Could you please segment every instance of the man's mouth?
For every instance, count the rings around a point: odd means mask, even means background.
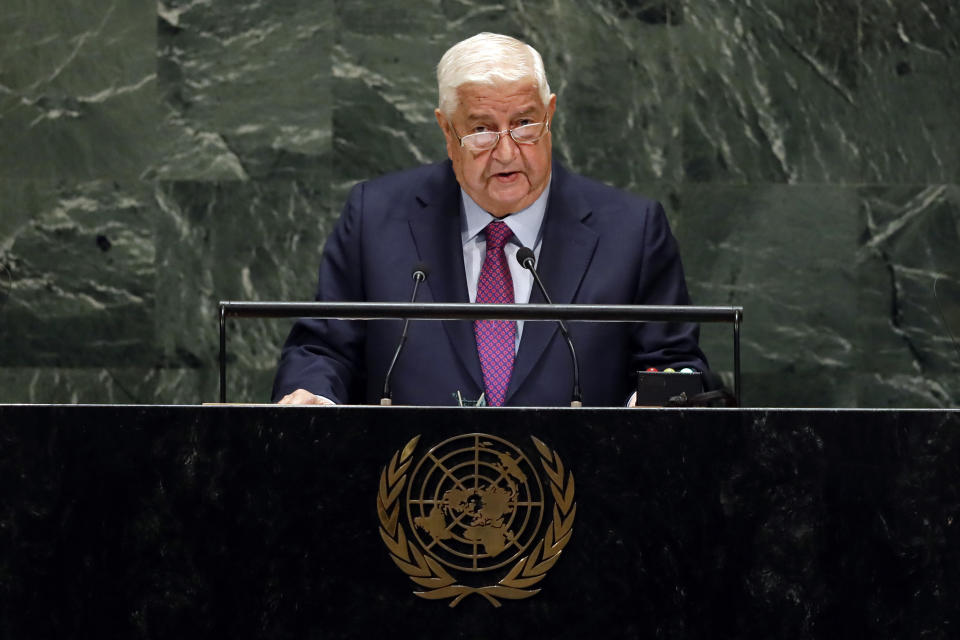
[[[498,181],[507,182],[511,181],[517,178],[521,173],[517,171],[510,171],[508,172],[502,172],[494,174],[494,176]]]

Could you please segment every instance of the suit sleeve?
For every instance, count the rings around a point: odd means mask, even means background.
[[[687,289],[677,243],[670,229],[663,207],[658,203],[652,203],[648,209],[645,218],[642,258],[634,303],[646,305],[690,305],[690,299]],[[684,367],[690,367],[700,371],[707,371],[706,358],[698,345],[699,325],[695,323],[674,323],[654,322],[637,324],[634,335],[635,349],[632,362],[634,370],[641,370],[651,367],[663,368],[672,367],[678,370]]]
[[[272,397],[275,402],[288,393],[299,388],[324,396],[339,404],[355,402],[362,397],[365,330],[365,322],[323,319],[301,319],[296,322],[283,347],[274,383]],[[334,230],[326,242],[320,264],[316,300],[325,302],[365,300],[364,282],[361,262],[364,184],[359,184],[353,188]]]

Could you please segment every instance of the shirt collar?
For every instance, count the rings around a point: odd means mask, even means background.
[[[552,174],[546,187],[539,197],[530,205],[524,209],[500,219],[508,225],[519,243],[523,246],[533,249],[537,243],[545,214],[552,178]],[[462,244],[465,245],[476,237],[491,222],[497,219],[482,208],[461,188],[462,205],[461,210],[461,234]]]

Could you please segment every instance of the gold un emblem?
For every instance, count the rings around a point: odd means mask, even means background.
[[[543,579],[569,541],[576,512],[573,474],[565,472],[561,458],[538,438],[530,437],[539,455],[539,467],[521,449],[505,439],[485,434],[468,434],[447,439],[427,451],[413,466],[413,455],[421,436],[414,437],[402,450],[396,452],[381,473],[377,504],[381,535],[395,564],[422,589],[414,594],[430,600],[449,600],[452,608],[470,594],[478,594],[499,608],[501,599],[523,599],[535,595],[541,589],[533,587]],[[545,471],[549,491],[545,493],[538,467]],[[492,573],[500,579],[494,583],[482,577]],[[547,493],[552,496],[553,510],[548,510]]]

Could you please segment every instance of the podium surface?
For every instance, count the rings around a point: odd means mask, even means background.
[[[6,637],[463,638],[741,638],[746,637],[829,638],[855,634],[874,637],[951,637],[960,623],[960,412],[947,410],[523,409],[227,406],[54,406],[0,405],[0,628]]]

